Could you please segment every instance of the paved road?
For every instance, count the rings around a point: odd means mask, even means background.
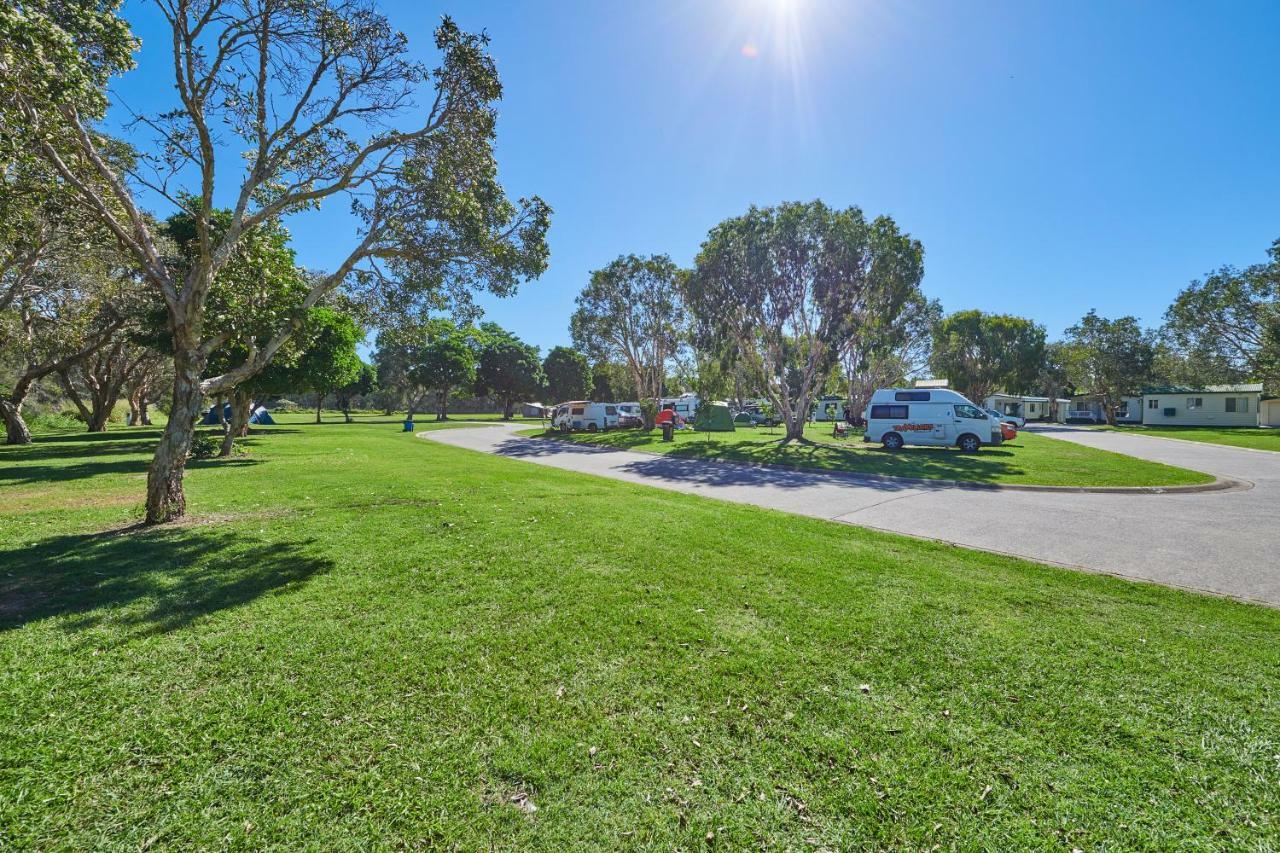
[[[830,475],[676,458],[516,436],[505,426],[425,432],[422,436],[446,444],[600,476],[948,542],[1066,566],[1280,605],[1280,454],[1071,427],[1037,427],[1038,432],[1085,445],[1251,482],[1254,489],[1211,493],[1121,495],[1012,491],[977,491],[940,486],[861,481]]]

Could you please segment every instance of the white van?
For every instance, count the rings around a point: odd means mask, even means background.
[[[585,401],[575,401],[558,405],[552,417],[552,428],[566,431],[575,430],[585,430],[589,432],[604,431],[618,426],[619,414],[617,406],[611,403],[600,403]]]
[[[947,389],[880,389],[873,394],[868,408],[864,415],[867,425],[863,441],[881,442],[886,449],[896,450],[906,445],[956,446],[967,452],[974,452],[986,444],[1000,445],[1002,438],[999,420],[957,392]]]

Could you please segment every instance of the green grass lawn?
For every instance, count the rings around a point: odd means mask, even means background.
[[[0,448],[0,848],[436,847],[567,850],[594,847],[841,849],[858,848],[1274,848],[1280,841],[1280,612],[466,452],[401,434],[395,421],[284,425],[254,434],[246,456],[191,465],[189,521],[159,530],[135,529],[153,430],[49,436],[26,448]]]
[[[809,443],[782,443],[782,430],[750,427],[724,433],[676,431],[673,442],[662,443],[660,431],[617,430],[606,433],[546,433],[547,437],[625,449],[701,458],[797,466],[826,470],[987,483],[1068,486],[1159,486],[1207,483],[1214,479],[1211,475],[1104,451],[1023,431],[1014,441],[967,454],[955,448],[910,446],[900,451],[888,451],[876,444],[865,444],[858,435],[842,439],[833,438],[831,425],[812,424],[805,427]],[[540,430],[529,430],[526,435],[544,435]]]
[[[1256,428],[1165,427],[1129,426],[1103,427],[1102,428],[1126,433],[1173,438],[1232,446],[1280,452],[1280,429]]]

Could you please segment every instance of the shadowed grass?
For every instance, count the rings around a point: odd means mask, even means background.
[[[1270,848],[1280,837],[1280,695],[1272,687],[1280,669],[1279,612],[491,457],[415,439],[390,422],[265,430],[250,440],[250,466],[204,463],[189,472],[190,523],[143,532],[126,527],[140,515],[142,480],[131,468],[21,485],[27,500],[0,513],[0,848],[438,847],[566,850],[588,848],[760,848]],[[40,443],[0,453],[0,469],[57,466]],[[118,461],[145,463],[146,455],[123,434]],[[65,466],[84,465],[80,443],[60,442]]]
[[[1211,475],[1114,453],[1022,431],[1014,441],[984,448],[974,455],[948,447],[909,447],[893,452],[862,441],[860,433],[840,440],[833,437],[831,426],[817,424],[806,427],[806,441],[783,443],[782,430],[750,427],[723,433],[705,433],[688,430],[676,431],[673,442],[662,443],[660,431],[616,430],[605,433],[566,433],[529,430],[521,434],[655,453],[665,453],[684,457],[794,466],[823,470],[984,483],[1069,486],[1161,486],[1207,483],[1214,479]]]

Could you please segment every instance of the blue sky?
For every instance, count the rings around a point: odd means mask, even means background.
[[[568,341],[567,319],[589,273],[622,253],[665,253],[688,265],[711,226],[751,205],[813,198],[891,216],[926,247],[925,290],[951,311],[972,307],[1032,317],[1055,336],[1092,307],[1109,316],[1133,314],[1154,326],[1178,289],[1217,265],[1260,262],[1280,227],[1280,3],[1003,2],[837,2],[833,0],[675,0],[636,2],[397,2],[382,3],[392,20],[430,57],[432,28],[446,11],[468,29],[487,29],[504,84],[498,150],[502,181],[513,195],[538,193],[554,207],[550,270],[511,299],[482,301],[490,318],[544,349]],[[169,98],[162,35],[152,11],[136,0],[126,8],[144,42],[139,69],[116,83],[117,94],[138,109]],[[351,227],[340,202],[291,224],[301,262],[319,269],[337,262]]]

